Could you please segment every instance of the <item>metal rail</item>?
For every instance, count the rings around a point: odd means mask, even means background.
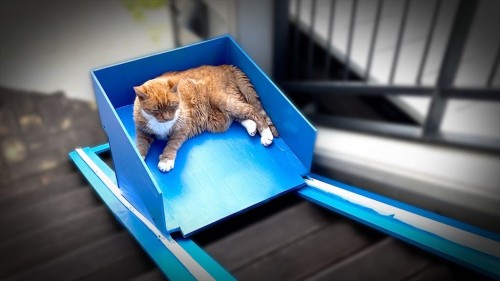
[[[409,205],[332,180],[315,175],[311,175],[306,181],[307,186],[298,191],[299,195],[321,206],[388,234],[416,246],[458,263],[496,279],[500,276],[500,237],[496,234]]]

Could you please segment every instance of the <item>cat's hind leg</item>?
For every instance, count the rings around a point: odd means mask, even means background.
[[[212,109],[208,117],[207,128],[208,132],[219,133],[224,132],[229,128],[233,121],[229,114],[223,112],[217,109]]]
[[[237,99],[230,99],[227,103],[227,110],[231,116],[238,120],[250,120],[256,123],[257,130],[258,130],[261,136],[261,144],[265,146],[270,145],[273,141],[274,137],[265,119],[254,107],[247,103]]]
[[[244,119],[246,120],[238,120],[241,124],[247,131],[250,136],[255,136],[255,135],[257,131],[257,125],[253,120],[249,119]]]

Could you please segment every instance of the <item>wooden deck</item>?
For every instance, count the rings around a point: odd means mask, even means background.
[[[91,146],[106,142],[106,138],[100,127],[96,108],[92,104],[65,98],[63,94],[43,95],[0,88],[0,280],[160,280],[164,278],[147,255],[123,227],[119,224],[68,159],[67,153],[78,146]],[[240,280],[481,280],[485,277],[401,242],[301,199],[292,193],[208,229],[192,238]]]

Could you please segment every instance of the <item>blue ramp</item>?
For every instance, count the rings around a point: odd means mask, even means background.
[[[307,173],[306,169],[281,138],[276,138],[271,146],[265,147],[260,143],[260,136],[251,137],[239,123],[234,122],[228,131],[223,133],[204,133],[185,142],[178,152],[174,169],[167,173],[162,173],[157,167],[159,157],[167,141],[155,140],[146,158],[146,164],[164,195],[164,201],[167,231],[172,231],[180,229],[185,236],[189,235],[205,226],[255,205],[269,200],[282,193],[303,185],[304,181],[300,175]],[[117,109],[118,116],[122,121],[130,138],[135,140],[135,129],[132,114],[133,106],[129,105]]]

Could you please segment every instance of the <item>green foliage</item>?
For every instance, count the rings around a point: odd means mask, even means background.
[[[158,9],[167,5],[167,0],[122,0],[125,6],[131,13],[135,21],[144,21],[145,17],[144,10],[149,9]]]

